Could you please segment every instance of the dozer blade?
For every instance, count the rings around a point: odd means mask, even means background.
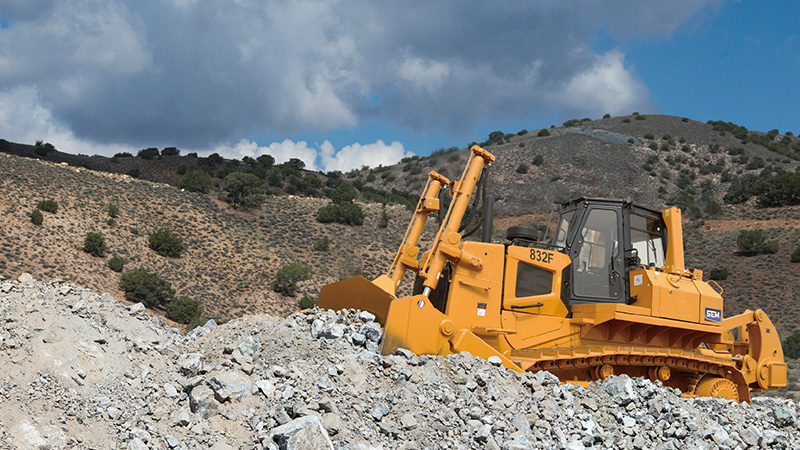
[[[373,281],[358,276],[349,279],[323,286],[317,303],[318,307],[337,311],[343,309],[355,309],[371,312],[385,329],[382,351],[385,354],[392,353],[400,347],[406,348],[418,354],[447,354],[452,353],[449,348],[448,338],[456,331],[447,317],[433,307],[426,297],[420,295],[396,299],[389,291],[392,287],[389,277],[382,276]],[[443,322],[449,322],[444,327],[446,331],[442,332]]]
[[[522,371],[518,366],[467,329],[457,329],[449,318],[434,307],[428,298],[423,295],[395,298],[388,290],[392,289],[391,280],[383,276],[371,282],[360,276],[323,286],[318,302],[319,307],[337,311],[343,309],[357,309],[370,312],[376,316],[376,320],[384,326],[384,336],[381,351],[384,355],[393,353],[399,348],[406,348],[419,355],[427,354],[443,356],[464,351],[487,359],[491,356],[498,356],[505,366],[517,371]]]
[[[391,289],[391,281],[383,275],[373,282],[359,276],[322,286],[317,304],[318,307],[337,311],[344,309],[356,309],[369,312],[375,315],[377,321],[385,327],[389,314],[390,306],[395,297],[388,289]],[[382,287],[387,279],[390,286]]]

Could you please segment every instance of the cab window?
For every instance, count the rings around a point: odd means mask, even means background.
[[[658,220],[637,215],[631,214],[630,218],[631,238],[631,245],[635,250],[639,260],[638,264],[648,266],[663,267],[665,256],[663,233],[664,228],[662,222]]]
[[[573,288],[576,295],[585,297],[602,298],[615,298],[619,296],[619,290],[620,278],[614,269],[612,260],[619,252],[618,215],[616,211],[607,209],[592,209],[589,214],[584,225],[580,231],[578,242],[577,257],[573,259]]]

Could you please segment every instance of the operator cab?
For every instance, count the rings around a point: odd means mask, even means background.
[[[569,256],[572,262],[565,272],[562,293],[562,300],[566,306],[589,303],[633,303],[629,290],[628,272],[640,265],[662,267],[665,261],[666,229],[660,211],[633,205],[629,199],[622,200],[586,197],[562,204],[560,214],[550,246]]]

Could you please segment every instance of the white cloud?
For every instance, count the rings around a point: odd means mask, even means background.
[[[326,171],[337,170],[344,172],[366,165],[371,167],[384,166],[395,164],[405,157],[413,156],[413,153],[406,151],[402,143],[395,141],[388,145],[381,140],[379,140],[374,143],[364,145],[356,143],[344,147],[337,153],[329,141],[325,141],[320,148],[320,157]]]
[[[589,110],[601,113],[607,112],[613,114],[628,114],[647,99],[648,91],[646,87],[624,64],[624,55],[618,51],[612,51],[596,56],[593,64],[586,70],[575,75],[566,85],[563,90],[553,97],[554,101],[568,108],[576,109]]]
[[[406,151],[402,143],[395,141],[388,145],[381,140],[368,144],[355,143],[344,147],[339,151],[327,140],[317,147],[309,146],[307,142],[287,140],[273,143],[267,146],[260,146],[255,142],[244,139],[233,146],[223,145],[203,153],[216,152],[225,157],[239,159],[246,157],[256,158],[265,154],[273,156],[278,164],[293,158],[297,158],[303,161],[307,170],[320,170],[326,172],[337,170],[345,172],[365,166],[376,167],[380,165],[393,165],[405,157],[412,156],[413,153]]]
[[[227,158],[231,158],[240,159],[244,157],[248,157],[257,158],[262,155],[266,154],[274,157],[277,163],[282,163],[296,157],[305,163],[305,168],[309,170],[320,170],[316,164],[317,155],[318,151],[310,146],[304,141],[295,142],[287,139],[281,142],[276,142],[266,146],[260,146],[255,142],[244,139],[232,146],[223,145],[216,147],[213,151]]]
[[[131,147],[117,144],[100,144],[77,138],[71,130],[55,121],[50,111],[42,104],[37,91],[34,87],[20,87],[0,92],[0,136],[9,141],[14,142],[32,144],[38,140],[51,143],[60,151],[73,154],[102,155],[111,156],[116,153],[125,151],[135,153]]]
[[[402,159],[413,154],[405,149],[401,143],[396,141],[388,145],[380,140],[371,144],[361,144],[357,142],[346,146],[337,151],[329,141],[325,141],[316,148],[310,146],[304,141],[295,142],[288,139],[265,146],[260,146],[256,143],[243,138],[240,142],[232,146],[224,145],[216,147],[212,150],[227,158],[242,158],[246,156],[257,158],[262,155],[269,155],[275,158],[275,162],[279,164],[296,157],[306,163],[306,169],[327,172],[338,170],[345,172],[365,166],[376,167],[380,165],[388,166],[396,163]]]

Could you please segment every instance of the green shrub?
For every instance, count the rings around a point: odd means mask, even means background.
[[[517,134],[518,136],[522,136],[528,133],[528,130],[524,129],[520,130]]]
[[[137,156],[143,159],[154,159],[155,157],[159,156],[159,150],[156,148],[147,148],[140,150],[137,154]]]
[[[200,301],[187,296],[181,296],[174,299],[167,304],[166,317],[169,319],[182,324],[188,324],[197,318],[201,316],[202,312]]]
[[[313,249],[317,251],[328,251],[330,247],[330,239],[326,236],[316,240],[313,245]]]
[[[546,129],[542,129],[538,131],[537,136],[539,137],[543,137],[550,136],[551,133]]]
[[[800,262],[800,244],[791,254],[790,258],[792,263],[796,263]]]
[[[271,284],[273,291],[289,296],[295,296],[297,289],[297,283],[301,281],[305,281],[311,278],[312,272],[309,267],[298,263],[291,263],[281,267],[276,274],[274,279]]]
[[[710,217],[716,217],[722,213],[722,208],[720,204],[712,200],[707,203],[705,207],[704,212]]]
[[[43,215],[39,209],[35,209],[31,212],[30,216],[31,220],[34,225],[42,225],[43,221]]]
[[[649,133],[645,133],[643,137],[650,140],[655,139],[655,137],[653,133],[647,132]]]
[[[521,174],[525,174],[528,172],[529,168],[529,166],[528,165],[523,163],[524,164],[521,164],[517,167],[516,172]]]
[[[132,168],[134,169],[130,169],[126,174],[134,178],[139,178],[141,173],[141,172],[139,168]]]
[[[793,359],[797,359],[800,358],[800,329],[796,329],[793,333],[784,339],[782,343],[782,347],[785,357]]]
[[[637,120],[645,120],[648,118],[644,115],[636,115],[635,118]]]
[[[298,302],[298,306],[301,310],[313,308],[316,304],[316,299],[312,296],[308,295],[304,295]]]
[[[624,123],[631,123],[631,120],[629,118],[625,118],[621,121]]]
[[[115,204],[109,204],[107,208],[108,215],[112,218],[116,218],[119,214],[120,212],[119,207]]]
[[[329,193],[328,196],[334,204],[339,204],[352,203],[356,197],[357,193],[352,183],[344,181],[346,182],[341,182],[338,186]]]
[[[783,173],[767,180],[762,183],[758,197],[758,206],[763,207],[774,207],[790,205],[795,205],[800,203],[800,173]]]
[[[778,242],[773,240],[768,240],[768,236],[762,229],[755,229],[753,230],[741,230],[737,238],[737,244],[742,255],[749,256],[755,255],[761,253],[775,253],[778,249]]]
[[[185,249],[182,238],[168,229],[161,228],[151,233],[149,240],[149,247],[158,254],[165,257],[178,258]]]
[[[720,269],[712,269],[709,276],[710,276],[711,281],[712,280],[718,281],[727,279],[730,274],[730,272],[726,269],[728,268],[722,268]]]
[[[331,203],[319,209],[317,219],[321,223],[339,223],[349,225],[362,225],[364,217],[362,208],[358,205],[353,203],[339,204]]]
[[[58,209],[58,205],[56,201],[52,199],[46,199],[48,200],[43,200],[38,203],[37,207],[39,210],[48,212],[52,213],[56,213],[57,209]]]
[[[128,301],[135,302],[141,302],[147,307],[159,307],[164,308],[174,299],[175,292],[170,283],[164,280],[158,276],[144,269],[134,269],[123,274],[121,278],[120,287],[125,293],[125,297]]]
[[[161,151],[161,155],[164,156],[179,156],[180,151],[175,147],[166,147]]]
[[[191,192],[207,193],[212,185],[213,180],[210,174],[203,170],[192,170],[187,172],[179,181],[177,185],[178,189],[184,189]]]
[[[544,160],[544,159],[543,155],[539,154],[534,157],[532,162],[535,166],[539,166],[543,164]]]
[[[388,225],[389,221],[389,217],[388,213],[386,209],[386,205],[385,202],[382,206],[381,216],[379,222],[378,226],[381,228],[386,228]]]
[[[229,174],[225,177],[225,190],[227,194],[227,200],[232,203],[235,208],[241,207],[246,208],[258,207],[266,201],[265,191],[265,187],[262,181],[256,176],[249,173],[234,172]]]
[[[187,169],[188,170],[186,165],[181,165],[176,169],[176,173],[179,175],[184,175],[187,173]]]
[[[125,263],[125,259],[123,257],[119,256],[113,256],[108,262],[108,266],[112,271],[117,272],[121,272],[123,268]]]
[[[45,157],[52,152],[56,151],[55,147],[49,143],[45,143],[41,140],[37,140],[34,147],[34,153],[40,156]]]
[[[84,241],[83,251],[93,256],[98,257],[103,257],[107,249],[103,236],[99,233],[95,232],[89,232],[86,237]]]
[[[604,113],[603,119],[608,119],[612,117],[610,113],[606,113],[605,115]]]

